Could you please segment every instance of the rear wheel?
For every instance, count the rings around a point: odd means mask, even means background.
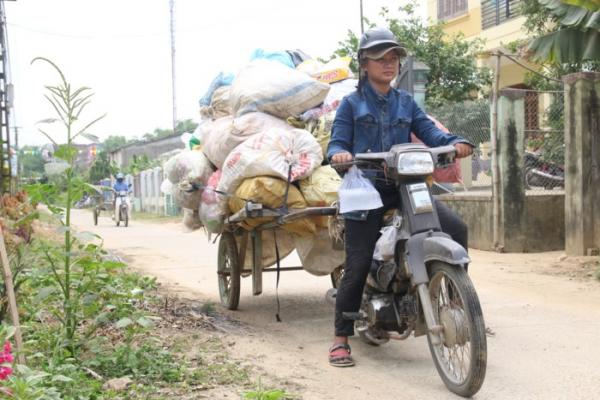
[[[218,256],[218,276],[220,299],[223,306],[231,310],[235,310],[238,308],[240,295],[240,267],[235,239],[233,234],[229,232],[223,232],[220,238]]]
[[[441,341],[440,345],[434,345],[428,335],[429,346],[435,365],[442,379],[449,390],[461,396],[469,397],[475,394],[482,386],[485,376],[487,360],[487,348],[484,321],[478,297],[471,281],[464,269],[441,262],[435,262],[431,268],[429,289],[434,315],[438,324],[442,326]]]

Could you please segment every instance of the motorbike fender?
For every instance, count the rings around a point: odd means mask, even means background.
[[[429,282],[429,278],[427,268],[427,264],[432,261],[442,261],[454,265],[467,265],[470,261],[465,249],[450,238],[450,236],[441,232],[425,232],[414,235],[408,239],[405,246],[406,250],[407,264],[411,277],[411,281],[414,286]]]
[[[463,266],[470,263],[470,259],[466,251],[463,247],[448,236],[436,236],[438,235],[424,239],[423,246],[425,255],[424,260],[426,264],[432,261],[441,261],[452,265]]]

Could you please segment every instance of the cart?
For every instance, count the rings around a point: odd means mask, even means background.
[[[114,196],[114,191],[111,187],[100,185],[90,185],[95,191],[92,195],[95,205],[93,211],[93,217],[94,225],[98,225],[98,219],[101,211],[107,211],[111,214],[114,210],[114,206],[113,202]]]
[[[247,201],[244,208],[225,219],[223,232],[220,237],[218,251],[218,278],[220,298],[222,305],[231,310],[236,310],[239,304],[240,296],[240,284],[249,239],[252,253],[252,266],[251,271],[244,271],[244,275],[252,277],[252,295],[260,295],[262,291],[262,273],[300,270],[304,267],[287,267],[281,268],[277,265],[266,268],[262,266],[262,232],[279,228],[284,225],[298,219],[313,216],[333,216],[337,214],[337,207],[311,207],[289,210],[285,207],[274,209],[264,207],[259,203]],[[246,219],[271,217],[274,219],[248,230],[239,224]],[[331,275],[334,288],[341,277],[342,268],[338,267]],[[236,235],[240,240],[239,250],[236,239]]]

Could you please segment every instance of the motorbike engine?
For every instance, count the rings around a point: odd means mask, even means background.
[[[382,294],[373,296],[368,300],[366,309],[368,325],[387,331],[396,331],[398,328],[398,323],[394,307],[392,294]]]

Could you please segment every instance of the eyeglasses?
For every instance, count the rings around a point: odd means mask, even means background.
[[[400,57],[395,56],[387,58],[383,57],[378,59],[371,59],[371,61],[373,61],[382,66],[389,65],[399,65],[400,61]]]

